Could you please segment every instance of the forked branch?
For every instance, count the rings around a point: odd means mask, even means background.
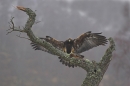
[[[53,46],[49,43],[44,40],[40,40],[39,38],[35,36],[31,29],[33,24],[35,23],[35,19],[36,15],[35,12],[33,12],[30,8],[26,8],[18,6],[17,7],[18,9],[25,12],[29,17],[26,23],[24,28],[22,29],[21,30],[19,26],[18,28],[14,26],[13,19],[15,17],[12,17],[9,24],[10,24],[10,29],[6,30],[10,32],[6,33],[8,34],[14,31],[22,32],[27,33],[27,35],[29,38],[29,40],[37,44],[44,46],[44,48],[45,48],[55,55],[62,57],[63,59],[72,63],[73,64],[75,64],[80,67],[87,71],[87,75],[84,81],[83,82],[82,86],[98,86],[103,77],[104,73],[106,72],[107,68],[108,67],[112,57],[112,52],[114,51],[115,47],[115,46],[114,42],[112,38],[109,38],[110,44],[110,45],[105,54],[102,58],[100,62],[98,63],[94,61],[90,61],[87,59],[82,59],[70,58],[70,55],[66,53],[62,52],[64,51],[59,50]],[[20,35],[19,36],[20,38]]]
[[[12,17],[10,23],[12,24],[12,28],[11,26],[10,29],[11,31],[7,33],[12,33],[10,32],[15,31],[27,33],[27,35],[29,38],[29,40],[33,42],[43,46],[48,50],[55,55],[59,56],[66,60],[67,61],[69,61],[73,64],[79,65],[77,66],[84,68],[82,69],[89,70],[90,68],[90,66],[88,66],[93,64],[87,59],[86,60],[82,59],[70,58],[70,55],[66,53],[62,52],[64,51],[59,50],[53,46],[49,43],[44,40],[44,41],[35,36],[31,29],[33,24],[35,23],[35,19],[36,15],[35,12],[33,12],[30,8],[26,8],[18,6],[17,7],[18,9],[22,11],[26,12],[26,13],[29,17],[26,23],[24,28],[22,29],[18,28],[14,26],[13,19],[15,17]],[[21,38],[19,34],[18,38],[19,37]]]

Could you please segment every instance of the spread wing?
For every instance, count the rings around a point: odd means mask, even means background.
[[[51,44],[55,47],[59,49],[64,51],[64,43],[61,41],[59,41],[49,36],[46,36],[46,38],[40,38],[42,41],[44,39],[45,40]],[[41,50],[45,52],[47,52],[51,54],[52,54],[52,53],[45,48],[43,48],[45,47],[32,42],[31,44],[33,48],[33,49],[37,50]],[[58,57],[61,63],[64,65],[69,67],[73,67],[73,68],[77,66],[72,64],[68,61],[63,60],[61,57]],[[54,55],[55,54],[53,54],[53,55]]]
[[[83,34],[76,39],[74,40],[74,44],[75,52],[77,53],[81,53],[90,49],[94,47],[96,47],[100,45],[104,45],[107,44],[107,40],[105,36],[99,35],[102,33],[91,33],[91,31],[90,31],[88,32],[87,32]]]
[[[49,36],[46,36],[46,38],[40,38],[41,40],[45,40],[51,44],[55,47],[61,50],[63,50],[63,47],[64,45],[62,41],[59,41]],[[45,52],[47,52],[51,54],[52,54],[50,51],[45,48],[43,48],[45,47],[32,42],[31,44],[33,48],[33,49],[37,50],[41,50]],[[53,53],[53,55],[54,55],[54,54]]]
[[[33,43],[30,43],[33,48],[33,49],[37,50],[41,50],[45,52],[47,52],[51,54],[52,54],[52,53],[42,46],[32,42]],[[53,53],[53,55],[54,55],[54,54]]]
[[[45,36],[47,37],[43,39],[45,40],[51,44],[56,48],[60,50],[64,51],[64,42],[63,41],[59,41],[49,36]]]
[[[46,38],[40,38],[41,40],[45,40],[51,44],[55,47],[63,51],[64,51],[64,42],[63,41],[59,41],[49,36],[46,36]],[[52,54],[52,53],[45,48],[43,48],[45,47],[32,42],[31,44],[33,48],[33,49],[37,50],[41,50],[45,52],[49,52],[48,53]],[[60,57],[58,57],[61,63],[66,66],[70,67],[74,67],[72,68],[77,67],[77,65],[71,64],[70,61],[66,61]],[[74,57],[81,58],[82,60],[83,56],[82,55],[72,54],[71,57]],[[53,54],[53,55],[54,55],[55,54]]]

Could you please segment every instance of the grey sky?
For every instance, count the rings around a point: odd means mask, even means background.
[[[88,31],[97,32],[102,32],[107,38],[111,37],[115,37],[115,36],[125,23],[125,19],[123,15],[123,8],[125,4],[124,0],[116,1],[103,0],[99,1],[94,0],[90,1],[84,0],[79,1],[77,0],[0,0],[0,27],[1,25],[0,32],[0,65],[0,70],[1,68],[0,74],[1,78],[0,79],[0,85],[3,86],[10,86],[8,85],[15,86],[44,86],[42,85],[49,86],[80,86],[85,77],[86,72],[80,68],[69,68],[65,66],[60,63],[56,56],[51,55],[42,51],[34,51],[30,45],[30,40],[22,39],[15,36],[20,34],[18,32],[14,32],[6,36],[6,31],[9,27],[8,21],[10,20],[11,16],[15,17],[14,21],[16,26],[24,26],[25,23],[28,17],[25,13],[16,9],[15,6],[22,6],[31,8],[32,10],[36,10],[37,18],[36,18],[40,23],[34,25],[32,29],[37,37],[44,37],[47,35],[51,36],[59,40],[65,40],[69,38],[76,38],[83,33]],[[115,61],[112,61],[106,73],[105,74],[100,86],[129,86],[125,83],[122,82],[125,81],[125,77],[122,77],[122,80],[117,78],[121,76],[116,76],[116,74],[113,65]],[[85,58],[92,60],[100,61],[101,57],[103,56],[105,51],[109,45],[105,46],[100,46],[92,49],[81,54],[85,55]],[[26,34],[21,34],[21,36],[26,36]],[[118,82],[123,81],[120,83]]]

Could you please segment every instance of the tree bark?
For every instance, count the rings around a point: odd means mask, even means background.
[[[99,63],[95,62],[96,61],[91,61],[87,59],[82,59],[70,58],[70,55],[66,53],[59,50],[53,46],[49,43],[44,40],[44,41],[39,39],[39,38],[35,36],[31,29],[33,24],[35,23],[35,19],[36,15],[35,12],[33,12],[30,8],[26,8],[18,6],[17,7],[18,9],[25,12],[29,17],[26,23],[24,28],[22,29],[21,30],[19,26],[19,28],[14,26],[13,19],[13,18],[11,19],[10,24],[10,29],[8,30],[12,30],[7,33],[8,34],[14,31],[23,32],[28,34],[26,35],[30,38],[28,39],[33,42],[43,46],[47,49],[52,53],[55,55],[62,57],[64,60],[69,61],[73,64],[75,64],[80,67],[84,69],[87,73],[86,77],[81,86],[98,86],[102,79],[104,74],[106,71],[109,65],[112,58],[112,53],[115,49],[115,44],[112,38],[107,39],[110,41],[110,45],[108,49],[106,50],[105,54],[102,58]]]

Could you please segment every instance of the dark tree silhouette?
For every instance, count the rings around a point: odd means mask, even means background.
[[[130,49],[130,34],[129,36],[130,30],[130,6],[129,2],[125,2],[124,7],[123,5],[122,13],[124,17],[124,22],[122,27],[121,30],[118,30],[120,31],[116,34],[115,39],[114,37],[117,46],[117,50],[114,54],[115,59],[119,59],[118,60],[115,64],[115,65],[117,69],[117,71],[120,69],[124,68],[125,70],[124,71],[128,73],[129,71],[130,73],[130,58],[129,57],[130,53],[129,55]],[[129,75],[128,77],[130,77]]]

